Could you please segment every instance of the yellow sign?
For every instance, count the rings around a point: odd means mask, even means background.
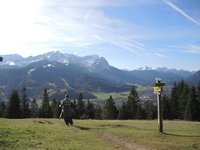
[[[155,86],[154,88],[154,92],[161,92],[162,88],[163,87]]]

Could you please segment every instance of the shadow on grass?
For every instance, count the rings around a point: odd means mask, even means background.
[[[132,126],[127,125],[115,124],[104,124],[99,126],[102,127],[107,128],[105,127],[112,128],[125,128],[138,130],[145,131],[153,131],[156,129],[151,128],[153,129],[148,129],[144,127],[143,128],[141,127],[130,125]]]
[[[9,148],[12,149],[12,147],[16,145],[19,141],[20,140],[12,140],[8,141],[7,139],[3,139],[5,140],[0,140],[0,150],[2,147],[2,149],[6,148],[5,149]]]
[[[50,121],[44,121],[38,120],[40,121],[33,121],[40,124],[54,124]]]
[[[75,127],[81,130],[90,130],[91,128],[81,126],[75,125],[72,126]]]
[[[125,127],[129,127],[127,125],[113,124],[103,124],[99,126],[102,127],[111,127],[116,128]]]
[[[163,134],[177,137],[200,137],[200,135],[183,135],[171,133],[168,133],[164,132]]]

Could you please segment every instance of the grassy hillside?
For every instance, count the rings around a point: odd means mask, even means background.
[[[114,98],[112,99],[117,99],[121,98],[123,99],[127,99],[130,91],[131,89],[130,90],[123,92],[114,92],[116,93],[112,92],[114,93],[102,92],[92,92],[93,96],[94,95],[99,99],[105,100],[109,98],[111,96]],[[134,84],[135,88],[136,86],[136,91],[139,93],[143,92],[147,92],[149,91],[149,87],[147,86],[143,86],[138,84]],[[151,93],[152,95],[152,92]]]
[[[111,95],[113,98],[114,99],[120,98],[127,99],[129,91],[126,92],[114,93],[97,92],[96,92],[91,93],[94,94],[98,99],[105,100],[109,98]]]
[[[157,120],[151,121],[135,121],[131,120],[127,121],[111,120],[74,120],[74,127],[69,127],[65,126],[63,120],[55,119],[0,119],[0,149],[7,150],[22,150],[26,149],[33,150],[37,149],[64,150],[76,149],[77,150],[111,150],[118,149],[122,150],[135,149],[142,149],[140,150],[152,149],[165,150],[170,149],[175,150],[179,149],[181,150],[185,149],[192,150],[200,149],[200,122],[168,121],[164,121],[164,134],[157,133]]]

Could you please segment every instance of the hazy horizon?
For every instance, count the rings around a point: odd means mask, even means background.
[[[179,68],[181,69],[177,68],[171,68],[164,66],[159,66],[157,67],[145,65],[146,66],[141,66],[137,68],[130,69],[126,68],[118,68],[117,66],[113,65],[111,65],[107,59],[106,60],[108,61],[109,65],[110,65],[117,68],[123,70],[128,70],[128,71],[140,69],[144,68],[155,69],[162,68],[173,69],[187,71],[195,72],[199,70],[187,70],[183,69]],[[24,58],[33,57],[40,55],[46,54],[52,52],[59,52],[61,53],[63,52],[58,51],[48,51],[50,52],[43,53],[36,55],[23,56],[20,54],[14,53],[16,54],[5,54],[0,56],[3,56],[8,55],[6,56],[11,55],[19,55]],[[98,55],[99,57],[103,57],[104,56],[100,56],[98,54],[94,54],[86,55],[81,56],[73,54],[74,55],[79,57],[90,56],[94,55]],[[69,53],[64,53],[62,54],[71,54]]]

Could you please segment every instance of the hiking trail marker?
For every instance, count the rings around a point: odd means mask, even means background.
[[[163,118],[162,114],[161,101],[161,93],[163,90],[163,86],[165,86],[165,83],[162,83],[160,78],[155,78],[156,82],[156,83],[153,84],[154,94],[158,95],[157,96],[157,107],[158,123],[158,132],[163,133]]]

